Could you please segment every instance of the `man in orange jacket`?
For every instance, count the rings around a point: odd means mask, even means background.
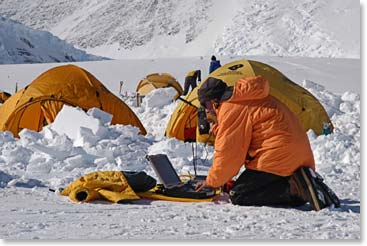
[[[221,187],[237,175],[244,165],[245,169],[235,181],[229,193],[232,203],[240,205],[283,205],[298,206],[310,202],[316,211],[332,204],[332,200],[325,190],[320,187],[325,184],[316,179],[314,158],[308,138],[296,115],[281,102],[269,94],[269,83],[264,77],[259,77],[244,78],[237,81],[234,87],[229,87],[221,80],[210,77],[201,87],[198,91],[198,97],[201,104],[210,113],[217,117],[217,123],[213,125],[211,130],[215,137],[215,152],[212,165],[206,179],[197,185],[197,190],[207,187]]]

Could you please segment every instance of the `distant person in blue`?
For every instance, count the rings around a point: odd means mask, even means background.
[[[220,67],[221,67],[220,61],[215,59],[217,58],[213,55],[211,58],[211,60],[209,70],[209,74],[211,73]]]

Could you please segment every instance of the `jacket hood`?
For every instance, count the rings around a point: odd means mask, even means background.
[[[239,79],[236,83],[234,87],[233,93],[230,99],[229,98],[229,102],[239,102],[251,100],[261,99],[267,97],[269,94],[269,84],[268,80],[267,80],[261,76],[256,76],[258,77],[252,77]]]

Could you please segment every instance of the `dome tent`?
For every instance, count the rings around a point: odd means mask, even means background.
[[[24,128],[36,131],[40,131],[43,126],[53,122],[57,114],[62,108],[64,104],[81,108],[86,111],[91,108],[95,107],[109,113],[113,116],[111,124],[133,125],[139,128],[141,134],[146,134],[146,130],[136,115],[125,103],[112,93],[99,81],[91,74],[87,71],[75,65],[66,65],[53,68],[45,72],[38,77],[27,86],[10,97],[0,108],[0,131],[9,130],[18,138],[18,133]]]
[[[138,98],[142,98],[145,96],[154,89],[161,88],[173,87],[177,92],[175,99],[176,99],[181,95],[183,91],[182,87],[179,83],[173,76],[168,73],[155,73],[147,75],[143,80],[142,79],[139,83],[136,89],[137,94]]]
[[[4,103],[9,97],[10,99],[11,94],[4,91],[0,91],[0,104]]]
[[[218,78],[225,82],[228,86],[232,86],[241,78],[247,77],[262,76],[268,80],[270,85],[270,94],[282,102],[297,115],[306,131],[312,129],[317,135],[321,135],[324,123],[328,123],[333,128],[330,120],[325,110],[321,104],[312,94],[302,87],[290,80],[276,69],[266,64],[257,61],[247,60],[239,60],[227,64],[216,70],[212,73],[197,87],[189,94],[184,98],[197,107],[200,107],[197,91],[206,81],[210,77]],[[183,102],[180,102],[173,113],[166,128],[166,137],[174,137],[180,140],[187,141],[195,141],[213,143],[214,139],[206,135],[199,135],[197,128],[197,109]]]

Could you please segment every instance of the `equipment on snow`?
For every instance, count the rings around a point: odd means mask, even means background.
[[[198,199],[214,197],[216,194],[216,190],[209,188],[205,188],[200,191],[196,191],[196,185],[198,181],[207,178],[204,176],[197,176],[185,182],[180,179],[168,158],[165,154],[159,154],[155,155],[147,155],[147,159],[148,159],[152,167],[162,183],[163,184],[157,187],[156,193],[171,197],[190,198]]]
[[[207,120],[207,116],[204,108],[202,107],[201,106],[198,110],[198,125],[199,133],[202,134],[209,134],[210,129],[210,125],[208,121]]]

